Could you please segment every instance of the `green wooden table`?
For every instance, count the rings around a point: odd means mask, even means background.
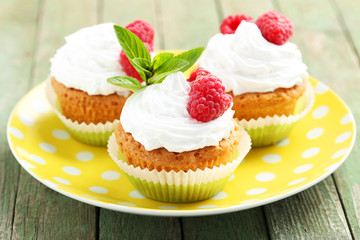
[[[172,218],[141,216],[111,211],[88,205],[63,196],[39,183],[21,168],[10,152],[6,138],[6,123],[11,110],[22,96],[34,86],[44,80],[49,73],[49,59],[64,42],[63,37],[82,27],[111,21],[123,26],[136,19],[144,19],[152,23],[156,30],[156,49],[187,49],[196,46],[205,46],[209,38],[218,31],[218,27],[222,19],[229,14],[245,13],[255,18],[266,11],[274,9],[294,20],[296,30],[292,39],[300,48],[311,75],[316,77],[336,91],[350,107],[356,119],[360,118],[360,1],[354,0],[223,0],[83,0],[79,1],[67,0],[0,0],[0,191],[0,239],[219,239],[360,239],[360,144],[356,143],[354,149],[346,161],[334,174],[308,190],[283,200],[265,206],[243,211],[213,216],[180,218]]]

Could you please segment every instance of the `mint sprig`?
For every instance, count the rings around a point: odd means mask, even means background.
[[[182,53],[176,56],[172,53],[161,53],[157,55],[151,60],[150,54],[144,44],[135,34],[128,30],[114,24],[114,29],[119,42],[124,52],[132,65],[140,75],[141,79],[145,82],[145,86],[140,83],[137,79],[126,76],[117,76],[106,79],[109,83],[128,89],[131,91],[135,92],[151,84],[161,83],[168,75],[179,71],[183,72],[190,68],[197,60],[200,56],[204,49],[203,47],[196,48]]]

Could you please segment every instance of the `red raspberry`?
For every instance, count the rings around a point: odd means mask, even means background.
[[[210,75],[201,76],[196,80],[192,82],[191,87],[189,94],[189,100],[187,106],[187,110],[191,117],[199,121],[206,122],[213,120],[221,116],[231,106],[232,98],[231,96],[225,93],[225,88],[221,81],[217,77],[213,75],[209,74]]]
[[[237,28],[243,20],[250,22],[252,21],[252,18],[249,16],[242,14],[240,15],[231,15],[224,19],[220,27],[220,29],[221,33],[226,34],[234,34]]]
[[[122,67],[123,71],[127,74],[125,75],[136,78],[139,82],[143,82],[139,74],[136,70],[132,65],[128,59],[126,55],[123,50],[122,50],[119,57],[119,62]],[[148,51],[151,51],[151,49],[148,43],[144,43]]]
[[[279,13],[275,11],[270,11],[262,15],[257,19],[256,23],[262,34],[265,39],[270,42],[277,45],[281,45],[287,42],[288,40],[292,35],[294,31],[294,29],[293,22],[289,19]]]
[[[197,79],[198,76],[203,76],[210,75],[210,72],[209,72],[203,68],[200,67],[198,68],[191,74],[189,79],[187,79],[188,82],[192,82]]]
[[[148,43],[152,50],[154,46],[154,30],[151,24],[145,21],[141,20],[137,20],[133,22],[126,26],[126,30],[127,29],[133,33],[143,41],[144,43]]]

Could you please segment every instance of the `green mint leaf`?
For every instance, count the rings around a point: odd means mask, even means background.
[[[174,73],[179,71],[183,68],[189,65],[189,62],[185,60],[181,59],[177,59],[177,60],[172,59],[166,63],[167,67],[168,67],[166,72],[164,68],[164,72],[156,72],[155,70],[154,76],[149,79],[148,78],[148,83],[151,84],[157,83],[161,83],[169,74]]]
[[[157,54],[154,58],[152,62],[152,67],[153,71],[155,71],[163,64],[164,64],[170,60],[174,55],[173,53],[159,53],[161,54]]]
[[[115,76],[117,77],[112,77],[107,79],[107,83],[108,82],[112,84],[129,90],[133,92],[135,92],[147,86],[140,85],[142,84],[136,79],[132,77],[122,76]]]
[[[151,58],[149,53],[145,45],[144,44],[135,34],[128,30],[119,26],[115,25],[114,24],[114,29],[119,42],[124,52],[128,58],[130,62],[134,67],[139,74],[142,80],[146,81],[147,80],[146,75],[141,68],[132,61],[132,59],[137,58],[143,58],[151,62]]]
[[[182,53],[174,57],[174,59],[181,59],[185,60],[189,62],[190,63],[179,71],[183,72],[186,71],[188,69],[193,65],[195,64],[195,63],[201,55],[204,49],[204,47],[200,47],[198,48],[192,49]]]
[[[131,60],[132,65],[137,69],[141,70],[146,76],[148,78],[150,78],[152,75],[151,65],[150,61],[147,60],[143,58],[135,58]]]
[[[189,64],[189,62],[187,60],[179,58],[177,60],[175,57],[163,64],[154,72],[154,76],[155,76],[162,73],[169,72],[175,72],[180,71],[184,68],[186,68]]]

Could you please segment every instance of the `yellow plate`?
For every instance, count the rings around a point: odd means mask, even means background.
[[[7,132],[9,145],[14,155],[23,168],[38,180],[50,188],[67,196],[92,205],[124,212],[139,214],[166,216],[189,216],[215,214],[247,209],[282,199],[306,189],[322,180],[338,168],[343,162],[351,150],[355,139],[355,125],[353,116],[348,108],[338,96],[323,84],[311,78],[316,94],[315,105],[310,113],[298,123],[288,137],[274,146],[252,149],[244,161],[233,174],[222,192],[208,200],[194,203],[180,204],[174,204],[159,202],[147,199],[134,189],[125,176],[108,155],[106,148],[89,146],[78,142],[69,135],[60,121],[53,112],[47,102],[44,95],[44,84],[39,85],[22,98],[13,111],[9,119]]]

